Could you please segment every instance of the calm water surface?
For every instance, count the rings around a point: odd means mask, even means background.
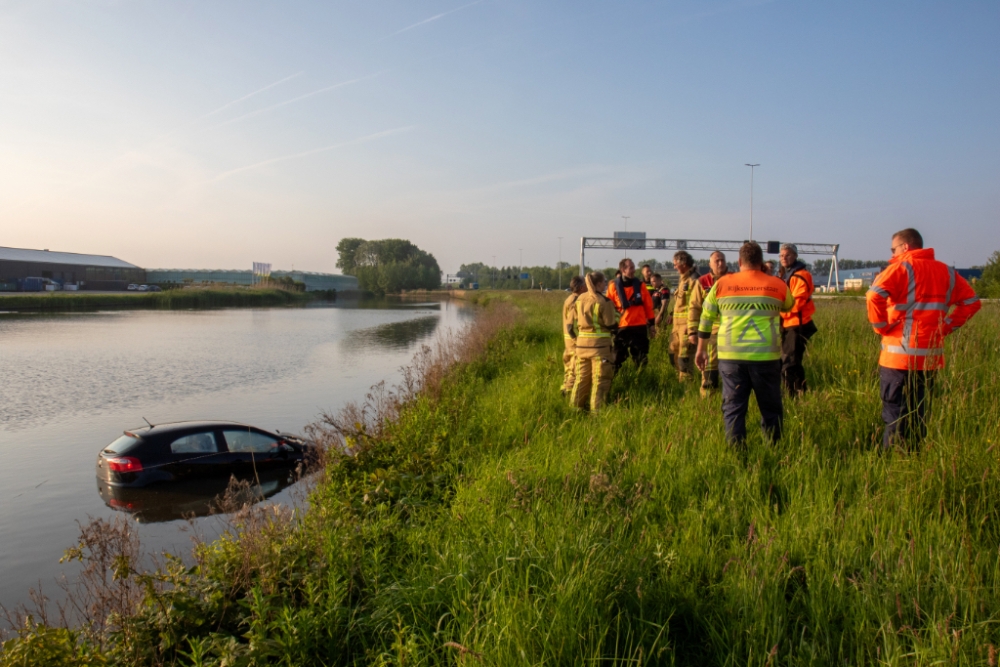
[[[77,521],[114,515],[98,494],[94,468],[97,452],[128,428],[142,426],[144,417],[153,423],[199,419],[232,420],[297,434],[324,411],[334,411],[381,380],[394,381],[419,345],[468,320],[472,312],[452,302],[413,304],[383,301],[346,303],[326,307],[199,311],[133,311],[56,315],[0,315],[0,524],[0,604],[10,606],[26,600],[27,589],[41,581],[46,592],[55,591],[54,578],[64,572],[57,559],[77,539]],[[136,522],[145,548],[183,552],[190,544],[186,521]],[[290,502],[295,486],[275,494],[273,501]],[[194,522],[210,534],[211,517]]]

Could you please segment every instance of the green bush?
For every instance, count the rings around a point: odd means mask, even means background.
[[[338,243],[337,250],[339,254],[337,265],[347,275],[357,276],[359,283],[359,289],[377,294],[398,293],[404,290],[437,289],[441,284],[441,273],[436,259],[410,242],[402,239],[389,239],[368,241],[358,238],[344,238]]]
[[[982,275],[975,285],[976,291],[981,297],[988,298],[1000,298],[1000,250],[993,253],[984,267]]]

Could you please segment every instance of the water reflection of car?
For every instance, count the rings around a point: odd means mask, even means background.
[[[230,478],[212,478],[153,485],[141,488],[114,486],[98,480],[98,491],[107,506],[115,510],[131,514],[142,523],[162,522],[212,514],[221,510],[220,501],[230,482]],[[241,488],[236,493],[246,495],[240,502],[256,502],[270,497],[297,481],[299,475],[295,469],[276,473],[266,473],[249,485]]]
[[[99,487],[138,488],[161,483],[215,479],[227,480],[231,477],[256,480],[306,468],[315,458],[316,449],[311,443],[294,436],[277,434],[236,422],[182,422],[143,427],[126,431],[98,454],[96,470]]]

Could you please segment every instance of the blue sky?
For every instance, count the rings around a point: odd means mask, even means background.
[[[629,228],[658,237],[745,238],[749,219],[749,162],[759,162],[754,185],[755,238],[839,243],[844,258],[887,258],[892,231],[915,225],[941,258],[962,266],[983,263],[1000,242],[1000,2],[528,2],[515,0],[303,3],[34,0],[3,3],[0,13],[0,245],[112,254],[147,267],[242,268],[261,260],[282,268],[333,271],[336,242],[343,236],[408,238],[436,255],[446,272],[469,260],[514,264],[553,264],[557,259],[576,260],[580,236],[608,236],[630,215]]]

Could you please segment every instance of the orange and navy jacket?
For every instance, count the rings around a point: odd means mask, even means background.
[[[792,328],[809,323],[816,309],[815,304],[811,298],[814,291],[814,285],[811,273],[805,267],[805,263],[797,262],[789,268],[789,274],[785,280],[794,299],[794,305],[791,311],[781,314],[783,328]]]
[[[879,365],[888,368],[908,370],[935,370],[944,367],[943,341],[945,336],[961,326],[982,307],[972,287],[954,269],[935,259],[933,248],[912,250],[892,259],[886,269],[879,273],[866,295],[868,320],[882,339]]]
[[[639,326],[645,326],[651,322],[655,316],[651,297],[641,280],[634,279],[630,281],[622,277],[621,281],[624,286],[624,299],[618,293],[617,286],[618,280],[610,281],[607,292],[607,297],[621,315],[619,323],[620,328]],[[637,288],[641,295],[642,305],[629,306],[628,302]]]

